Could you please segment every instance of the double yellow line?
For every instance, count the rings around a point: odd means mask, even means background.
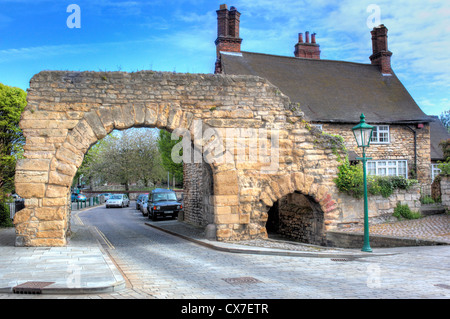
[[[112,244],[102,232],[95,226],[93,226],[99,235],[103,240],[106,245],[107,245],[109,249],[115,249],[115,248]]]

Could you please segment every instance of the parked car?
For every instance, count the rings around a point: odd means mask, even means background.
[[[178,214],[183,208],[181,203],[177,201],[176,193],[174,191],[166,189],[154,189],[149,196],[148,205],[147,209],[148,213],[148,217],[155,221],[159,217],[166,217],[177,218]]]
[[[142,212],[143,216],[147,216],[148,214],[147,205],[148,207],[148,199],[149,195],[145,195],[142,199],[140,206],[140,211]]]
[[[111,194],[109,198],[106,202],[106,208],[115,207],[129,207],[130,203],[128,196],[125,194]]]
[[[141,194],[139,195],[138,196],[136,200],[136,210],[141,210],[141,206],[142,200],[146,195],[148,200],[148,194]]]
[[[77,195],[79,194],[73,193],[71,195],[71,201],[74,202],[77,200]]]
[[[79,202],[84,202],[88,199],[87,198],[86,196],[82,194],[78,194],[76,197],[76,201]]]

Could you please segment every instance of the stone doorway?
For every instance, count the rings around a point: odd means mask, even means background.
[[[282,197],[269,209],[266,227],[268,233],[279,235],[286,238],[296,240],[304,243],[318,245],[326,245],[326,238],[324,224],[324,214],[319,204],[310,196],[306,196],[299,192],[295,192]]]

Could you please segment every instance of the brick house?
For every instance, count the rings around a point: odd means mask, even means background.
[[[391,67],[390,61],[392,53],[388,50],[387,29],[383,24],[371,30],[373,53],[368,64],[320,59],[320,47],[316,40],[316,34],[299,33],[298,42],[294,46],[294,55],[290,57],[240,51],[242,40],[239,36],[240,13],[232,6],[229,10],[226,5],[221,5],[217,13],[218,35],[215,42],[217,57],[215,65],[215,73],[239,75],[253,75],[265,78],[289,97],[292,103],[297,104],[311,124],[315,125],[325,133],[341,135],[344,139],[351,160],[361,153],[356,144],[351,130],[359,121],[361,113],[365,115],[367,123],[374,126],[371,145],[366,154],[373,159],[368,162],[368,173],[378,175],[394,175],[418,179],[421,184],[431,184],[431,152],[439,146],[430,145],[430,124],[437,119],[426,115],[419,107],[397,77]]]

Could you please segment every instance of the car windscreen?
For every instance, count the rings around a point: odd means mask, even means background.
[[[154,202],[161,201],[176,201],[177,199],[175,193],[169,192],[165,192],[167,193],[157,193],[153,194],[153,200]]]
[[[108,198],[111,199],[122,199],[122,195],[112,195]]]

